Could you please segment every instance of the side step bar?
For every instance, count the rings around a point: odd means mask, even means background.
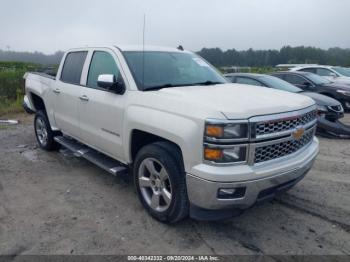
[[[71,138],[64,136],[57,136],[53,138],[55,141],[73,152],[76,157],[82,157],[103,169],[115,176],[119,175],[128,174],[128,167],[118,161],[87,146],[82,144],[75,140]]]

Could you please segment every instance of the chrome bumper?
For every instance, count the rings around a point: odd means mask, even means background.
[[[186,176],[188,196],[191,204],[197,207],[210,210],[227,209],[235,208],[236,209],[247,209],[257,202],[277,193],[294,185],[302,179],[307,172],[311,169],[318,152],[318,146],[316,149],[306,155],[303,162],[296,167],[294,166],[292,170],[278,172],[277,170],[272,174],[267,177],[243,181],[225,182],[216,182],[208,180],[189,174]],[[234,198],[227,198],[223,199],[218,196],[218,191],[222,188],[239,189],[241,194]],[[293,160],[290,158],[290,165],[293,166]]]

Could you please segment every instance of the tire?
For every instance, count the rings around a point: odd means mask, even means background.
[[[182,158],[180,151],[177,147],[167,142],[157,142],[144,146],[137,154],[134,164],[133,173],[136,190],[141,203],[151,216],[160,221],[166,223],[174,223],[188,216],[189,210],[189,202],[187,194],[185,175]]]
[[[38,143],[41,148],[47,151],[51,151],[59,149],[60,145],[56,142],[54,140],[54,136],[56,135],[52,130],[49,122],[45,112],[43,111],[37,111],[34,120],[34,127],[36,138]]]

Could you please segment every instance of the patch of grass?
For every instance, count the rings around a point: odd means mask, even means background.
[[[0,62],[0,116],[16,113],[23,112],[22,106],[23,96],[23,76],[26,71],[35,70],[40,66],[34,64],[17,62]]]
[[[19,96],[18,96],[16,100],[0,99],[0,116],[1,116],[9,114],[24,112],[24,110],[22,106],[23,96],[21,95]]]

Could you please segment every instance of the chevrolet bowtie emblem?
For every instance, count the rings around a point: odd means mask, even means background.
[[[293,136],[295,140],[300,140],[304,134],[305,130],[303,127],[297,127],[293,133],[292,132],[292,136]]]

